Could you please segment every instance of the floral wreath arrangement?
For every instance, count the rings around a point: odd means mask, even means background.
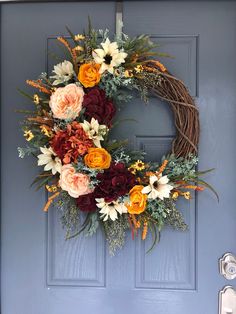
[[[199,136],[199,122],[198,109],[183,82],[170,74],[164,65],[153,57],[164,54],[153,52],[154,44],[146,34],[131,38],[124,34],[110,42],[108,30],[94,30],[90,25],[87,33],[75,35],[68,29],[70,38],[58,37],[58,41],[66,48],[68,59],[55,65],[51,76],[43,72],[37,80],[26,80],[27,84],[37,89],[38,93],[32,95],[19,91],[35,103],[34,110],[21,110],[26,116],[21,126],[28,145],[24,148],[18,148],[20,158],[31,154],[37,158],[37,164],[44,169],[33,182],[38,188],[45,187],[48,192],[48,199],[43,211],[47,211],[53,202],[60,212],[62,224],[66,229],[66,238],[71,238],[83,232],[87,235],[93,235],[100,224],[103,228],[111,253],[123,246],[127,229],[131,231],[132,238],[139,234],[144,241],[149,231],[153,237],[152,247],[158,242],[161,229],[167,224],[181,230],[188,229],[182,215],[176,205],[178,198],[182,197],[189,201],[192,197],[191,191],[201,191],[207,186],[215,192],[206,182],[198,177],[206,172],[197,172],[196,167],[198,162],[197,151]],[[173,110],[177,136],[173,141],[171,154],[163,157],[161,162],[145,162],[144,152],[128,150],[126,142],[109,139],[109,133],[113,126],[118,105],[131,99],[130,90],[139,92],[143,100],[147,102],[149,94],[155,95],[169,104]]]

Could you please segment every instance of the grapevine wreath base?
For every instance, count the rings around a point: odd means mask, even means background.
[[[164,54],[152,51],[156,46],[146,34],[131,38],[124,34],[110,42],[108,30],[95,30],[90,27],[87,33],[75,35],[69,30],[70,41],[63,37],[57,38],[62,47],[66,48],[67,54],[66,59],[56,64],[51,74],[42,73],[37,80],[26,80],[27,84],[35,88],[38,92],[32,95],[19,91],[34,103],[34,110],[19,110],[25,114],[22,126],[24,136],[28,144],[25,148],[18,148],[19,156],[32,155],[36,157],[38,166],[43,167],[42,171],[33,182],[38,188],[45,187],[49,194],[44,209],[46,213],[53,202],[60,212],[62,224],[66,229],[66,238],[74,237],[82,232],[88,235],[93,235],[101,224],[109,244],[111,255],[118,248],[122,247],[125,241],[126,231],[130,231],[133,238],[139,234],[144,241],[150,231],[153,237],[152,248],[158,240],[161,229],[166,225],[170,225],[177,229],[183,230],[187,228],[182,215],[176,206],[178,198],[183,198],[190,202],[194,191],[201,191],[206,187],[211,187],[198,177],[206,172],[197,172],[196,167],[198,162],[197,153],[199,137],[199,117],[198,110],[193,99],[182,81],[171,75],[162,63],[156,59]],[[123,141],[109,139],[109,131],[116,125],[115,120],[117,108],[132,98],[130,91],[136,91],[146,103],[150,94],[155,95],[170,105],[173,111],[177,135],[173,142],[170,154],[163,157],[160,162],[146,162],[142,151],[130,151]],[[82,223],[82,212],[87,216]]]

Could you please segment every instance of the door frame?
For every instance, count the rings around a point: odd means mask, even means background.
[[[0,16],[1,18],[2,10],[2,5],[7,4],[18,4],[37,3],[53,3],[60,2],[71,3],[78,2],[76,3],[83,2],[94,2],[98,1],[103,2],[109,2],[111,1],[115,3],[115,27],[117,33],[118,29],[117,28],[119,23],[116,22],[120,20],[122,21],[123,11],[123,2],[130,2],[134,1],[139,2],[146,1],[144,0],[69,0],[69,2],[66,0],[0,0]],[[2,267],[1,263],[2,259],[1,244],[1,222],[2,224],[1,217],[1,210],[2,206],[0,205],[0,314],[2,313],[1,298],[2,295],[1,290],[1,273]],[[0,100],[2,95],[1,90],[1,84],[2,80],[1,73],[1,56],[2,40],[1,36],[2,32],[1,33],[2,28],[1,19],[0,20]],[[0,156],[0,188],[1,186],[1,177],[2,161],[1,154]],[[155,2],[163,2],[174,1],[172,0],[150,0],[148,1]],[[211,2],[215,1],[224,2],[224,0],[199,0],[199,2],[209,1]],[[2,189],[0,189],[0,204],[2,198],[1,199],[2,192],[1,194]],[[2,112],[0,108],[0,110],[0,120],[2,116],[1,112]],[[233,2],[236,1],[236,0],[228,0]],[[197,0],[188,0],[192,2]],[[1,151],[1,143],[0,145],[0,153]],[[178,0],[173,0],[176,1],[180,1]]]

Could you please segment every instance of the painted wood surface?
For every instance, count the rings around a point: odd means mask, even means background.
[[[221,200],[219,205],[209,191],[202,194],[189,204],[179,203],[189,225],[189,231],[184,233],[167,229],[163,232],[160,244],[151,254],[144,254],[149,244],[138,240],[134,242],[128,238],[126,246],[114,257],[109,257],[102,232],[91,238],[82,237],[65,242],[56,209],[52,209],[47,216],[41,210],[45,200],[45,194],[34,192],[29,186],[38,169],[33,166],[35,159],[18,160],[16,148],[24,144],[18,125],[20,117],[14,113],[14,109],[31,106],[17,94],[16,88],[25,88],[24,80],[35,78],[41,72],[51,67],[53,62],[47,53],[55,44],[55,35],[66,34],[64,26],[68,25],[74,32],[81,32],[86,24],[88,14],[92,19],[95,27],[115,29],[115,2],[102,2],[3,4],[1,9],[1,75],[2,205],[2,314],[72,314],[76,313],[117,314],[123,313],[136,314],[146,313],[171,314],[217,314],[218,292],[227,281],[218,272],[218,258],[227,251],[235,252],[236,218],[234,195],[234,165],[236,158],[236,145],[234,139],[236,132],[236,69],[235,65],[236,45],[236,3],[231,1],[187,2],[128,1],[123,4],[124,32],[133,35],[147,33],[162,46],[160,50],[172,54],[174,58],[162,60],[172,73],[184,80],[192,95],[197,98],[201,118],[200,169],[216,168],[215,173],[207,175],[207,179],[219,192]],[[137,122],[121,123],[112,136],[129,139],[130,146],[147,151],[147,160],[157,160],[168,151],[175,132],[172,114],[166,103],[151,97],[149,105],[144,105],[137,97],[129,104],[125,104],[118,118],[132,118]]]

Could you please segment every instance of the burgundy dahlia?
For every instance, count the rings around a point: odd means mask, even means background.
[[[85,108],[85,112],[84,114],[86,119],[91,120],[91,118],[98,120],[98,123],[108,125],[106,126],[111,127],[112,121],[116,112],[116,109],[112,101],[106,97],[105,92],[105,91],[100,89],[96,87],[92,89],[85,95],[84,94],[83,107]]]
[[[109,169],[105,170],[104,172],[97,175],[97,179],[101,182],[96,186],[94,193],[96,198],[104,198],[106,202],[111,202],[115,200],[119,197],[124,195],[128,193],[132,187],[136,184],[136,179],[134,175],[128,171],[124,163],[112,163]]]
[[[64,164],[68,164],[72,162],[76,162],[79,156],[82,156],[87,153],[88,149],[94,145],[91,139],[90,140],[82,127],[78,122],[75,121],[67,125],[67,129],[57,131],[51,140],[50,143],[54,151],[59,157]]]
[[[90,194],[82,195],[77,199],[77,205],[80,210],[86,212],[93,212],[97,210],[97,208],[94,193],[88,193]]]

